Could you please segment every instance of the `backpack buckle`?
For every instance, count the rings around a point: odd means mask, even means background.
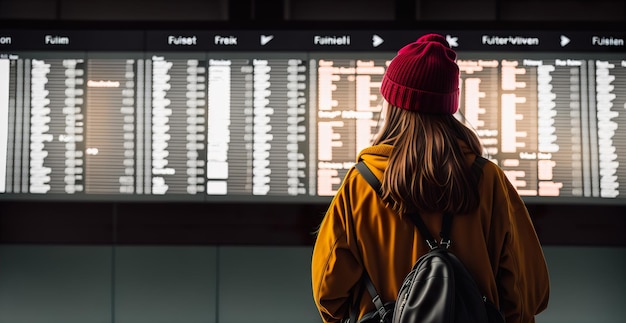
[[[429,250],[433,250],[437,248],[438,247],[440,246],[437,243],[430,240],[426,240],[427,243],[429,247]]]
[[[452,240],[448,239],[445,241],[442,239],[440,243],[440,246],[445,246],[446,250],[447,248],[448,250],[451,244],[451,241]]]
[[[378,314],[380,319],[380,323],[384,323],[389,312],[385,307],[380,299],[380,297],[381,296],[377,295],[373,298],[373,303],[376,305]]]

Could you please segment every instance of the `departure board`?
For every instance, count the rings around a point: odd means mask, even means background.
[[[327,201],[337,192],[347,171],[354,165],[359,151],[370,145],[378,130],[383,97],[378,92],[385,70],[398,49],[429,31],[407,30],[289,30],[151,31],[136,32],[73,30],[0,30],[0,199],[71,199],[138,200],[163,198],[186,201]],[[479,134],[487,157],[500,166],[520,195],[556,202],[573,198],[619,201],[626,196],[626,163],[626,52],[624,32],[537,31],[533,32],[453,31],[439,31],[457,52],[460,71],[460,108],[456,116]]]

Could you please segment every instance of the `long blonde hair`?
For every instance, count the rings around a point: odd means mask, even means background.
[[[401,214],[418,210],[449,212],[454,214],[471,212],[478,206],[478,195],[475,181],[458,140],[465,142],[474,154],[481,155],[482,147],[478,137],[475,133],[450,114],[426,114],[406,110],[389,105],[387,109],[384,124],[373,144],[388,144],[394,146],[382,183],[382,198]]]

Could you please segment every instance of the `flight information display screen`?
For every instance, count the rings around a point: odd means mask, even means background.
[[[354,165],[358,152],[369,145],[378,130],[382,99],[378,91],[385,69],[400,47],[431,31],[409,30],[223,30],[219,31],[111,30],[19,30],[0,30],[0,199],[72,199],[139,200],[160,198],[195,201],[328,201],[340,186],[344,175]],[[626,197],[626,167],[626,136],[626,55],[625,32],[535,31],[441,31],[456,52],[461,73],[461,104],[457,117],[477,132],[485,148],[485,155],[500,166],[522,196],[555,201],[569,201],[573,198],[619,201]]]

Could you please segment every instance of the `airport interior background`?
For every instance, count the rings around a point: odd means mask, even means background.
[[[0,194],[0,323],[156,323],[321,322],[311,295],[310,261],[315,231],[329,202],[329,198],[294,201],[253,199],[190,201],[157,197],[145,200],[120,199],[108,200],[72,198],[48,199],[29,194]],[[623,35],[626,22],[626,3],[621,0],[413,0],[175,0],[0,0],[0,36],[7,30],[37,29],[42,30],[84,29],[219,30],[364,29],[434,30],[438,29],[535,30],[557,33],[561,30],[594,30],[615,32],[622,37],[621,54],[624,63]],[[543,246],[551,278],[551,295],[548,309],[535,318],[540,323],[624,322],[626,315],[626,203],[622,196],[612,199],[569,199],[555,202],[529,198],[527,204]]]

